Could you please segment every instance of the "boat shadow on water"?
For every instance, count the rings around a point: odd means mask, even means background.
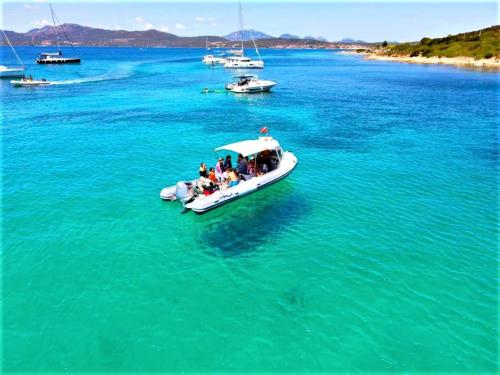
[[[277,242],[281,236],[290,230],[294,230],[295,225],[307,215],[310,209],[306,196],[299,193],[291,181],[283,181],[278,184],[265,189],[196,218],[198,222],[209,219],[200,231],[200,242],[204,251],[211,256],[227,258],[232,257],[253,256],[257,252],[265,250],[267,245],[271,245]]]

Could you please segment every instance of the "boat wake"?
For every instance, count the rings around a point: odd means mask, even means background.
[[[99,75],[60,81],[51,81],[51,85],[69,85],[87,83],[109,81],[120,80],[130,78],[136,74],[136,68],[141,65],[151,63],[150,61],[145,61],[141,62],[137,62],[124,64],[120,66],[111,73],[111,72]]]

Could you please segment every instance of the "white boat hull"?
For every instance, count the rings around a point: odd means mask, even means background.
[[[25,69],[23,68],[16,68],[0,67],[0,78],[20,78],[25,76]]]
[[[240,86],[234,83],[226,85],[226,89],[232,92],[237,93],[256,93],[270,91],[270,89],[276,85],[276,82],[270,81],[262,81],[252,81],[248,84],[242,85]]]
[[[185,208],[190,209],[198,214],[202,214],[208,211],[235,200],[275,183],[286,177],[293,171],[297,164],[297,158],[290,152],[283,152],[279,167],[261,176],[257,176],[245,181],[241,181],[238,185],[217,191],[210,195],[206,196],[199,196],[191,202],[185,205]]]
[[[226,59],[221,57],[207,56],[205,56],[202,61],[204,64],[211,65],[222,65],[226,63]]]
[[[224,64],[224,68],[231,69],[263,69],[264,67],[264,62],[262,61],[229,61]]]
[[[46,81],[34,81],[36,80],[31,81],[13,80],[9,82],[15,87],[32,87],[43,86],[47,86],[52,84],[52,82]]]

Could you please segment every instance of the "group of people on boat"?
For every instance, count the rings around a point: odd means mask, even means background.
[[[256,158],[243,157],[240,153],[237,159],[236,167],[233,167],[231,155],[228,155],[224,158],[220,157],[215,166],[208,169],[205,163],[200,163],[199,174],[199,179],[197,185],[198,189],[207,196],[217,190],[238,185],[241,181],[245,181],[250,179],[255,176],[260,176],[276,168],[277,164],[270,151],[266,150],[258,155],[258,164]]]
[[[24,77],[20,80],[23,82],[33,82],[34,80],[31,74],[27,77]],[[40,81],[45,82],[46,82],[46,79],[43,79]]]

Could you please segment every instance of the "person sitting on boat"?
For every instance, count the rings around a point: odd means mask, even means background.
[[[215,171],[213,167],[211,167],[209,171],[208,177],[212,182],[215,185],[219,184],[218,183],[218,179],[216,175]]]
[[[228,171],[232,169],[231,156],[232,155],[227,155],[224,163],[224,171]]]
[[[253,160],[248,161],[247,166],[247,174],[250,175],[254,175],[255,173],[255,160],[251,159]]]
[[[231,168],[229,171],[228,175],[229,183],[229,187],[235,186],[239,184],[240,180],[236,170]]]
[[[206,164],[205,163],[201,163],[200,165],[199,172],[200,177],[208,178],[208,173],[206,168]]]
[[[224,178],[224,160],[221,156],[216,164],[215,171],[215,173],[217,178],[218,178],[221,183]]]
[[[31,74],[30,73],[29,80],[29,81],[33,81],[33,78]]]
[[[248,172],[248,163],[246,158],[245,158],[240,154],[239,153],[238,160],[238,166],[237,168],[239,173],[242,174],[247,174]]]

